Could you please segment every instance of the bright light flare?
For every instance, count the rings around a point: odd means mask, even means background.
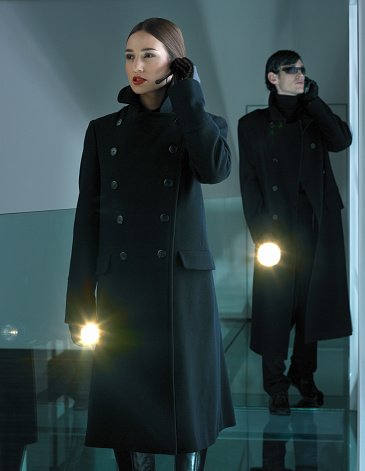
[[[100,330],[96,323],[88,323],[86,325],[81,328],[80,335],[81,343],[86,346],[92,346],[99,342],[100,334]]]
[[[10,342],[16,340],[19,334],[19,330],[18,329],[15,325],[8,324],[4,326],[3,326],[0,331],[1,335],[5,340]]]
[[[257,258],[259,263],[266,267],[270,267],[274,266],[278,264],[281,258],[281,251],[278,245],[272,242],[265,242],[259,246],[257,253]]]

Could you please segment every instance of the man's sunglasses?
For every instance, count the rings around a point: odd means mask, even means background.
[[[299,73],[305,75],[306,71],[305,67],[304,66],[300,67],[292,66],[284,66],[280,68],[282,69],[281,70],[288,74],[293,75],[295,75]]]

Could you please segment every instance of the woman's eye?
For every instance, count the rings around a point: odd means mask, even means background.
[[[144,57],[146,58],[150,58],[155,57],[153,53],[145,53]]]
[[[133,59],[133,55],[131,54],[126,54],[125,58],[126,56],[126,60],[130,60]]]

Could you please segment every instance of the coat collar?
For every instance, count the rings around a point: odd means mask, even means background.
[[[135,93],[133,91],[130,86],[126,86],[119,91],[118,98],[118,102],[130,105],[138,111],[147,111],[142,105],[140,101],[139,96]],[[168,113],[172,112],[172,104],[167,94],[164,100],[161,105],[159,112]]]
[[[269,105],[268,109],[269,113],[269,122],[284,122],[284,124],[286,120],[285,118],[276,105],[275,100],[275,92],[270,92],[269,99]],[[303,106],[299,111],[299,118],[302,122],[304,130],[313,120],[313,119],[306,111]]]
[[[269,110],[270,120],[273,121],[281,121],[285,122],[285,118],[281,112],[279,110],[276,105],[275,100],[275,92],[271,92],[269,96]]]

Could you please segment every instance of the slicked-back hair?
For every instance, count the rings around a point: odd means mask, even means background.
[[[128,38],[133,34],[139,31],[144,31],[150,34],[163,43],[171,59],[172,60],[178,57],[186,57],[186,52],[184,40],[181,30],[175,23],[163,18],[148,18],[134,26],[129,34]]]
[[[275,91],[276,87],[268,80],[268,73],[272,72],[276,74],[279,73],[280,69],[282,66],[295,64],[298,60],[302,60],[300,56],[297,52],[290,50],[279,50],[273,54],[269,57],[266,63],[265,72],[265,82],[267,87],[269,91]]]

